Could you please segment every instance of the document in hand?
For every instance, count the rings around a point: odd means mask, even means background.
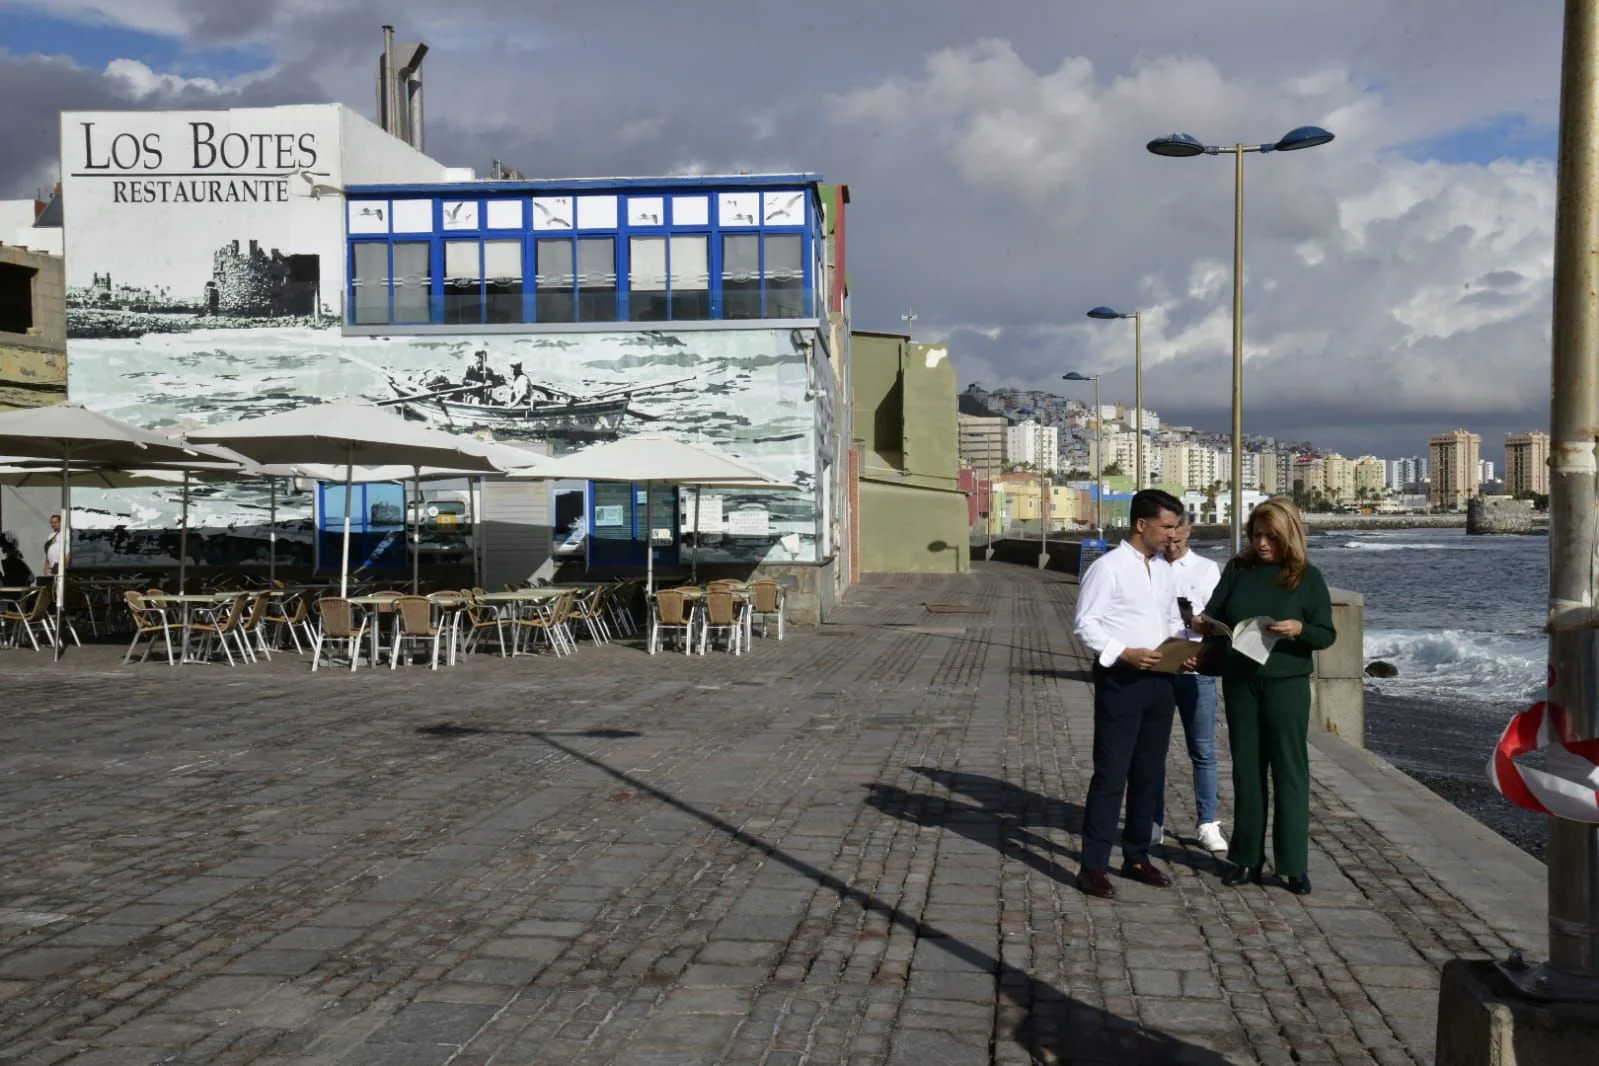
[[[1280,635],[1270,631],[1269,627],[1276,624],[1276,620],[1266,616],[1256,616],[1236,623],[1230,627],[1216,620],[1207,618],[1214,632],[1228,637],[1234,650],[1257,663],[1264,664]]]
[[[1161,656],[1160,662],[1150,668],[1153,672],[1178,673],[1182,671],[1185,663],[1189,660],[1198,655],[1203,645],[1200,641],[1174,637],[1163,642],[1156,650]]]

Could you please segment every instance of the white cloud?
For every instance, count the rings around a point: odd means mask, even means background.
[[[211,78],[191,78],[169,73],[158,73],[141,61],[125,58],[119,58],[108,62],[104,72],[107,78],[131,100],[139,101],[153,95],[176,94],[189,90],[212,94],[223,92],[223,86]]]

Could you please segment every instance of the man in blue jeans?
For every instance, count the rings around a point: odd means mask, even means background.
[[[1177,711],[1182,722],[1195,782],[1198,838],[1202,847],[1214,854],[1227,852],[1228,846],[1218,817],[1217,804],[1218,773],[1215,752],[1215,725],[1217,706],[1216,682],[1214,678],[1191,673],[1181,673],[1174,678],[1174,693]],[[1186,600],[1193,614],[1202,611],[1219,581],[1220,571],[1216,563],[1191,551],[1188,544],[1193,528],[1186,517],[1166,545],[1165,556],[1173,571],[1180,605]],[[1158,842],[1162,836],[1165,814],[1163,782],[1156,813],[1154,839]],[[1196,633],[1186,628],[1182,635],[1190,639],[1199,639]],[[1190,615],[1184,611],[1185,623]]]

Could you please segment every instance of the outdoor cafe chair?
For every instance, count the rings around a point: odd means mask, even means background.
[[[469,590],[463,590],[460,595],[465,599],[466,631],[463,643],[463,653],[470,654],[488,631],[493,629],[502,659],[508,655],[507,629],[515,632],[515,624],[492,605],[487,604]]]
[[[713,631],[725,633],[727,640],[727,649],[734,655],[741,654],[743,619],[733,593],[724,589],[711,589],[704,598],[704,613],[700,628],[700,652],[704,656],[711,641]]]
[[[635,635],[638,631],[638,626],[632,614],[632,604],[640,584],[635,581],[620,581],[609,588],[606,603],[610,619],[619,634],[626,636]]]
[[[269,590],[261,590],[253,594],[253,601],[248,616],[241,625],[241,633],[244,645],[253,660],[257,649],[270,661],[270,651],[264,635],[263,624],[269,610],[271,598]]]
[[[233,597],[229,603],[208,610],[201,608],[196,611],[204,621],[190,623],[187,628],[185,644],[187,649],[188,637],[198,633],[202,639],[199,657],[203,661],[212,654],[213,644],[219,644],[230,667],[235,665],[233,651],[230,645],[230,638],[244,660],[249,661],[251,656],[242,633],[242,625],[249,598],[245,593],[239,593]]]
[[[328,654],[329,662],[333,661],[331,641],[346,641],[350,668],[352,673],[356,668],[366,634],[368,619],[363,613],[357,623],[354,609],[347,599],[330,597],[319,600],[318,608],[321,624],[314,643],[312,671],[316,672],[325,648]]]
[[[572,606],[566,617],[569,623],[580,623],[585,627],[590,638],[596,645],[610,642],[611,636],[606,623],[604,602],[607,594],[606,588],[600,585],[575,598]]]
[[[684,655],[690,654],[694,643],[696,612],[681,590],[660,590],[655,595],[651,611],[648,641],[648,652],[654,655],[659,647],[664,647],[664,636],[674,632],[683,634]]]
[[[309,621],[309,595],[301,594],[279,600],[269,600],[268,612],[261,622],[262,628],[271,627],[272,639],[268,642],[275,647],[282,647],[282,633],[287,632],[297,654],[302,654],[304,649],[300,638],[303,631],[306,643],[314,645],[316,640]]]
[[[566,622],[572,612],[575,593],[567,591],[552,601],[530,603],[514,620],[518,632],[517,646],[521,646],[522,636],[526,636],[530,647],[536,647],[538,638],[541,634],[557,656],[570,654],[575,648],[575,642]]]
[[[125,664],[131,661],[133,653],[141,640],[148,640],[140,663],[147,660],[155,644],[157,633],[164,639],[169,665],[177,666],[172,639],[172,630],[182,631],[182,626],[169,621],[165,610],[155,605],[135,590],[128,590],[124,595],[135,630],[134,637],[124,658]]]
[[[438,669],[439,650],[443,627],[433,624],[433,604],[426,596],[402,596],[396,601],[395,608],[398,627],[391,648],[391,670],[397,668],[403,646],[407,643],[429,642],[431,646],[430,669]]]
[[[46,584],[38,587],[20,601],[11,601],[12,607],[0,612],[0,623],[10,623],[14,628],[12,646],[20,646],[21,635],[25,633],[35,652],[40,650],[39,636],[43,636],[46,646],[53,646],[55,638],[50,613],[54,585]]]
[[[767,623],[775,617],[778,641],[784,640],[784,590],[780,583],[771,579],[762,579],[755,581],[751,588],[751,601],[749,609],[751,613],[752,620],[758,618],[761,622],[763,639],[767,634]]]

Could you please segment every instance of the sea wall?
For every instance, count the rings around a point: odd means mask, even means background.
[[[1302,517],[1306,526],[1312,529],[1337,530],[1385,530],[1415,528],[1459,528],[1466,525],[1466,516],[1461,514],[1356,515],[1324,513],[1304,513]]]
[[[1469,535],[1526,534],[1533,531],[1535,520],[1534,508],[1531,501],[1498,496],[1472,498],[1468,503],[1466,531]]]

